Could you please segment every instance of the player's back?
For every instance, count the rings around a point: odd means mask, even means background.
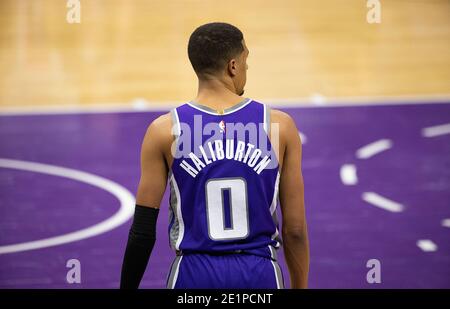
[[[169,234],[171,246],[177,253],[178,257],[173,264],[168,283],[169,287],[250,287],[281,287],[282,281],[274,250],[279,246],[276,212],[279,178],[278,162],[269,139],[270,111],[267,106],[252,100],[247,99],[220,113],[205,106],[190,102],[172,110],[173,132],[176,136],[176,149],[169,179],[171,189]],[[194,274],[198,277],[194,286],[191,278]],[[262,281],[269,282],[269,286],[257,284]],[[234,274],[225,279],[231,270]],[[197,280],[201,276],[209,278]]]

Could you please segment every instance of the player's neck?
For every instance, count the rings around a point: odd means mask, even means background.
[[[243,98],[235,93],[235,89],[233,84],[229,82],[224,81],[217,79],[209,79],[207,80],[199,80],[198,92],[194,102],[204,105],[211,108],[215,110],[223,110],[229,108],[243,100]]]

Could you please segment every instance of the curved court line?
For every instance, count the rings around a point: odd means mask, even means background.
[[[373,142],[358,149],[356,153],[356,157],[359,159],[366,159],[371,157],[383,151],[390,149],[392,146],[392,141],[388,139],[380,139],[380,140]]]
[[[445,227],[450,228],[450,219],[443,219],[441,223],[442,226]]]
[[[359,182],[358,181],[356,170],[356,166],[353,164],[345,164],[341,166],[340,173],[340,177],[343,184],[348,185],[355,185]]]
[[[368,203],[372,204],[372,205],[391,212],[402,212],[404,208],[404,206],[403,205],[393,201],[378,194],[374,192],[364,192],[362,195],[362,199]]]
[[[450,134],[450,123],[446,124],[438,125],[435,126],[423,128],[421,132],[423,137],[433,137],[448,134]]]
[[[84,229],[54,237],[9,245],[0,246],[0,254],[4,254],[38,249],[65,244],[96,236],[111,230],[123,224],[133,215],[135,202],[134,197],[126,188],[108,179],[85,172],[73,169],[46,164],[25,161],[0,158],[0,167],[29,171],[67,178],[83,182],[102,189],[114,195],[120,202],[120,209],[113,215],[107,219],[99,223]]]
[[[433,241],[427,239],[417,240],[416,244],[422,251],[427,252],[432,252],[437,251],[438,247]]]

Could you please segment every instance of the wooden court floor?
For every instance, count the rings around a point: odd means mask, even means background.
[[[69,24],[66,20],[67,0],[1,0],[0,7],[0,108],[22,106],[36,107],[45,105],[58,106],[122,103],[126,104],[140,97],[151,102],[180,101],[190,100],[196,93],[196,78],[189,64],[186,48],[189,35],[198,25],[213,21],[226,21],[234,24],[243,30],[250,53],[246,96],[258,99],[278,99],[305,98],[316,95],[331,97],[419,96],[450,95],[450,0],[411,0],[381,1],[381,24],[369,24],[366,19],[368,9],[365,0],[235,0],[225,1],[177,0],[146,1],[112,0],[81,0],[81,23]]]

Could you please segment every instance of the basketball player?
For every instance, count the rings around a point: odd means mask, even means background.
[[[155,120],[149,127],[143,140],[141,156],[141,177],[137,193],[135,214],[130,232],[122,269],[121,288],[138,288],[155,241],[156,222],[161,201],[168,181],[170,185],[170,245],[177,254],[168,275],[167,288],[283,288],[283,278],[275,254],[281,243],[276,220],[276,205],[279,197],[282,214],[282,240],[292,288],[307,288],[309,266],[309,249],[304,206],[304,188],[301,170],[301,143],[295,123],[288,114],[270,109],[267,105],[242,97],[246,80],[248,50],[241,31],[232,25],[224,23],[211,23],[200,26],[191,34],[188,46],[188,56],[199,80],[198,95],[194,100],[178,107]]]

